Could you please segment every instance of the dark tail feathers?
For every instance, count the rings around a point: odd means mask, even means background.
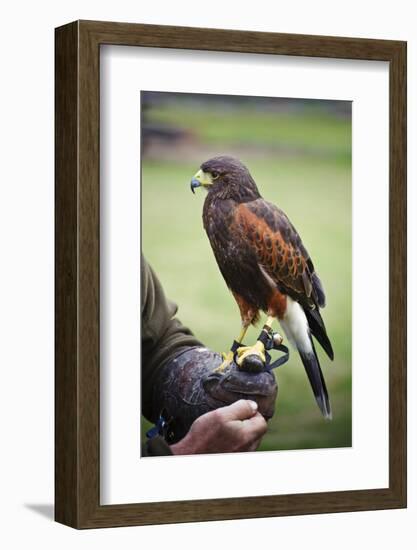
[[[306,353],[298,350],[312,388],[317,403],[324,417],[329,420],[332,420],[332,415],[330,403],[326,386],[314,345],[314,344],[310,336],[312,347],[312,352],[308,352]]]
[[[335,359],[334,358],[334,354],[331,343],[328,337],[326,329],[322,318],[318,309],[309,309],[305,308],[304,311],[306,315],[310,330],[313,335],[321,345],[331,360]]]

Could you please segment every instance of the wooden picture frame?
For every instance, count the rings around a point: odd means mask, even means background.
[[[398,508],[406,507],[406,42],[394,41],[206,29],[149,25],[85,21],[77,21],[56,29],[56,293],[56,352],[55,389],[56,486],[55,521],[77,528],[90,528],[275,516]],[[114,505],[100,505],[99,490],[100,403],[99,308],[99,96],[99,66],[100,46],[105,44],[313,57],[389,61],[390,110],[389,121],[389,217],[390,237],[389,260],[389,487],[378,489],[236,498]]]

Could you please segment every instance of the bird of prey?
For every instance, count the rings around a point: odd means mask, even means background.
[[[325,306],[325,293],[310,256],[303,244],[298,233],[284,212],[276,206],[263,199],[254,180],[246,167],[237,159],[227,156],[218,156],[204,162],[191,181],[191,191],[200,186],[208,190],[203,209],[203,223],[219,268],[227,285],[233,294],[240,311],[242,326],[237,342],[242,343],[248,327],[258,321],[262,310],[268,316],[263,330],[272,335],[272,321],[278,319],[288,340],[298,350],[319,407],[324,417],[331,420],[331,408],[326,386],[312,337],[319,342],[332,361],[334,356],[332,346],[319,310]],[[240,367],[249,358],[265,364],[265,348],[261,338],[252,346],[242,346],[237,351],[237,363]],[[223,353],[224,361],[217,370],[224,371],[233,363],[233,352]]]

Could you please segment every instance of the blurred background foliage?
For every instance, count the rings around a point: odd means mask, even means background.
[[[206,192],[191,193],[189,183],[202,162],[215,155],[226,154],[238,157],[249,169],[264,197],[284,210],[301,235],[325,287],[328,305],[322,312],[335,352],[333,364],[317,346],[333,409],[333,421],[325,422],[317,406],[298,354],[292,350],[290,361],[275,372],[279,387],[276,411],[259,450],[297,449],[351,446],[351,103],[342,101],[289,99],[148,92],[142,92],[142,238],[143,252],[158,274],[168,296],[179,305],[178,316],[205,345],[220,352],[229,349],[240,328],[239,311],[221,276],[202,225],[202,207]],[[251,328],[245,342],[254,343],[260,328]],[[150,425],[142,418],[142,438]]]

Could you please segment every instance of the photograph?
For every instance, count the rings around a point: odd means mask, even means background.
[[[140,456],[341,448],[352,447],[352,101],[164,92],[140,91],[141,141],[141,338],[142,342]]]
[[[179,524],[224,524],[231,520],[278,518],[280,528],[292,527],[280,540],[294,540],[294,523],[312,518],[327,530],[329,515],[368,518],[375,533],[377,512],[407,508],[407,241],[407,40],[385,27],[374,36],[356,32],[322,34],[320,28],[277,29],[217,27],[138,22],[75,20],[55,27],[54,91],[55,123],[54,206],[54,269],[53,302],[55,310],[53,397],[54,455],[54,468],[45,462],[54,491],[54,521],[78,529],[106,529],[106,536],[121,527]],[[333,541],[343,531],[335,523]]]

